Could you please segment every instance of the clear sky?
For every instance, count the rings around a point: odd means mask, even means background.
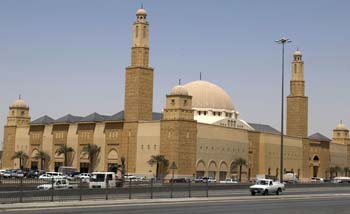
[[[148,20],[150,24],[150,64],[155,68],[154,89],[154,111],[161,111],[165,104],[165,96],[181,77],[183,84],[198,79],[201,71],[203,79],[219,85],[229,93],[237,110],[241,113],[241,118],[249,122],[269,124],[278,129],[280,125],[281,47],[273,41],[285,36],[294,41],[286,46],[286,95],[289,95],[290,64],[293,52],[298,48],[302,51],[305,64],[306,93],[309,98],[309,135],[317,131],[330,137],[333,129],[341,119],[350,128],[350,101],[349,97],[350,65],[350,1],[313,0],[273,1],[185,0],[169,1],[143,0],[144,6],[148,13]],[[125,67],[130,64],[131,33],[136,10],[140,7],[141,0],[102,0],[25,0],[0,0],[0,125],[5,125],[8,107],[20,94],[30,107],[30,115],[35,119],[46,114],[56,119],[68,113],[84,116],[94,112],[110,115],[123,109],[124,97],[124,81]],[[3,130],[0,134],[2,140]]]

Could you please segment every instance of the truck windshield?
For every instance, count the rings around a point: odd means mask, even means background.
[[[268,182],[264,180],[258,180],[257,183],[259,185],[268,185]]]
[[[91,178],[91,181],[96,182],[104,182],[105,180],[105,174],[93,174]]]

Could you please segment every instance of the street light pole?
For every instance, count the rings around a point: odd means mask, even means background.
[[[283,140],[284,134],[283,136],[284,124],[284,47],[286,43],[290,43],[292,41],[287,38],[283,37],[281,39],[277,40],[275,40],[276,43],[281,44],[282,44],[282,80],[281,89],[281,127],[280,136],[281,140],[280,149],[280,182],[283,182],[283,175],[284,171],[283,166],[283,150],[284,152],[283,144]]]

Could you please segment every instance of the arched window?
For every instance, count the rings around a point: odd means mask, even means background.
[[[146,36],[146,26],[144,26],[143,33],[143,38],[147,37]]]
[[[137,26],[136,26],[136,39],[138,36],[139,27]]]

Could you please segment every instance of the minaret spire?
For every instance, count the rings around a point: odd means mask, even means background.
[[[143,9],[143,2],[141,5],[141,9],[137,10],[136,15],[136,20],[133,25],[132,51],[131,67],[132,66],[137,66],[148,67],[149,61],[149,25],[146,18],[147,18],[147,13],[145,9]]]

